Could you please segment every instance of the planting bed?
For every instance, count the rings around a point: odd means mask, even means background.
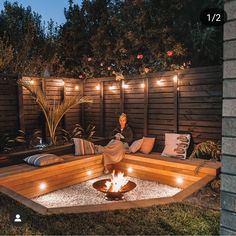
[[[127,154],[123,160],[118,164],[113,166],[114,169],[122,171],[133,180],[137,182],[137,189],[125,194],[125,199],[122,201],[105,202],[103,193],[96,192],[92,187],[92,180],[103,175],[102,155],[97,155],[82,157],[76,157],[72,155],[67,155],[63,156],[66,162],[56,165],[38,168],[23,164],[2,168],[0,174],[0,191],[38,212],[42,214],[78,213],[83,212],[92,212],[119,209],[142,207],[181,201],[200,189],[215,178],[220,168],[220,163],[216,162],[207,162],[200,160],[178,160],[170,158],[163,158],[157,152],[150,155],[144,155],[140,154],[134,155]],[[57,205],[53,199],[57,193],[58,200],[67,198],[68,193],[74,193],[74,199],[68,199],[67,203],[62,201],[63,204]],[[155,195],[144,196],[143,186],[150,186]],[[166,195],[158,194],[164,191],[169,192],[171,188],[171,194]],[[84,200],[86,193],[88,198],[85,202]],[[95,201],[90,200],[97,196]],[[68,188],[66,193],[63,189]],[[165,185],[171,186],[172,188],[164,186]],[[197,170],[201,164],[201,169]],[[157,182],[163,185],[158,185]]]

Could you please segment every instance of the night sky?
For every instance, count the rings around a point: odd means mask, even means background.
[[[52,19],[59,24],[64,23],[65,21],[64,13],[64,9],[65,7],[68,8],[68,0],[8,0],[8,2],[17,2],[24,7],[31,6],[32,10],[36,12],[42,16],[42,20],[46,22],[50,20],[50,18]],[[0,10],[2,10],[5,1],[1,0],[0,1]],[[78,3],[80,4],[82,0],[74,0],[74,3]]]

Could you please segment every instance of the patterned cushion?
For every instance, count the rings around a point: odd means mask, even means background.
[[[140,150],[141,147],[143,142],[143,139],[139,139],[139,140],[134,141],[129,148],[129,152],[131,153],[135,153],[139,150]]]
[[[32,165],[37,166],[44,166],[53,164],[62,162],[64,159],[60,157],[53,154],[49,154],[44,153],[40,154],[36,154],[28,157],[24,159],[25,162]]]
[[[140,153],[141,152],[145,154],[149,154],[152,150],[154,146],[155,140],[155,138],[145,137],[143,137],[143,141],[142,145],[140,149]]]
[[[75,155],[86,155],[95,154],[95,145],[93,143],[83,139],[76,138],[72,139],[74,140],[75,148]]]
[[[190,134],[182,134],[170,133],[166,133],[165,136],[165,147],[162,153],[162,156],[173,157],[175,157],[181,159],[186,159],[187,155],[187,150],[189,146],[190,142],[190,138],[191,138]]]

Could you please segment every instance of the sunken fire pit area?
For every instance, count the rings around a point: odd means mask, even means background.
[[[37,212],[44,215],[65,213],[64,214],[87,212],[92,212],[140,207],[144,207],[182,201],[184,199],[200,189],[215,178],[219,171],[221,163],[201,160],[179,160],[171,158],[162,157],[157,153],[147,155],[141,154],[126,154],[125,158],[119,163],[111,167],[114,171],[112,175],[103,175],[102,155],[85,156],[79,158],[72,155],[61,156],[66,160],[60,164],[38,168],[24,164],[6,167],[0,174],[0,191]]]

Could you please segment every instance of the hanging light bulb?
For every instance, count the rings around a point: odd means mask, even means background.
[[[128,85],[126,84],[122,84],[122,88],[123,88],[127,89],[128,87]]]
[[[96,85],[96,90],[100,90],[100,85],[98,85],[100,84]]]
[[[115,88],[115,86],[109,86],[109,90],[114,90]]]
[[[163,85],[163,81],[162,80],[158,80],[157,83],[157,85],[162,86]]]

